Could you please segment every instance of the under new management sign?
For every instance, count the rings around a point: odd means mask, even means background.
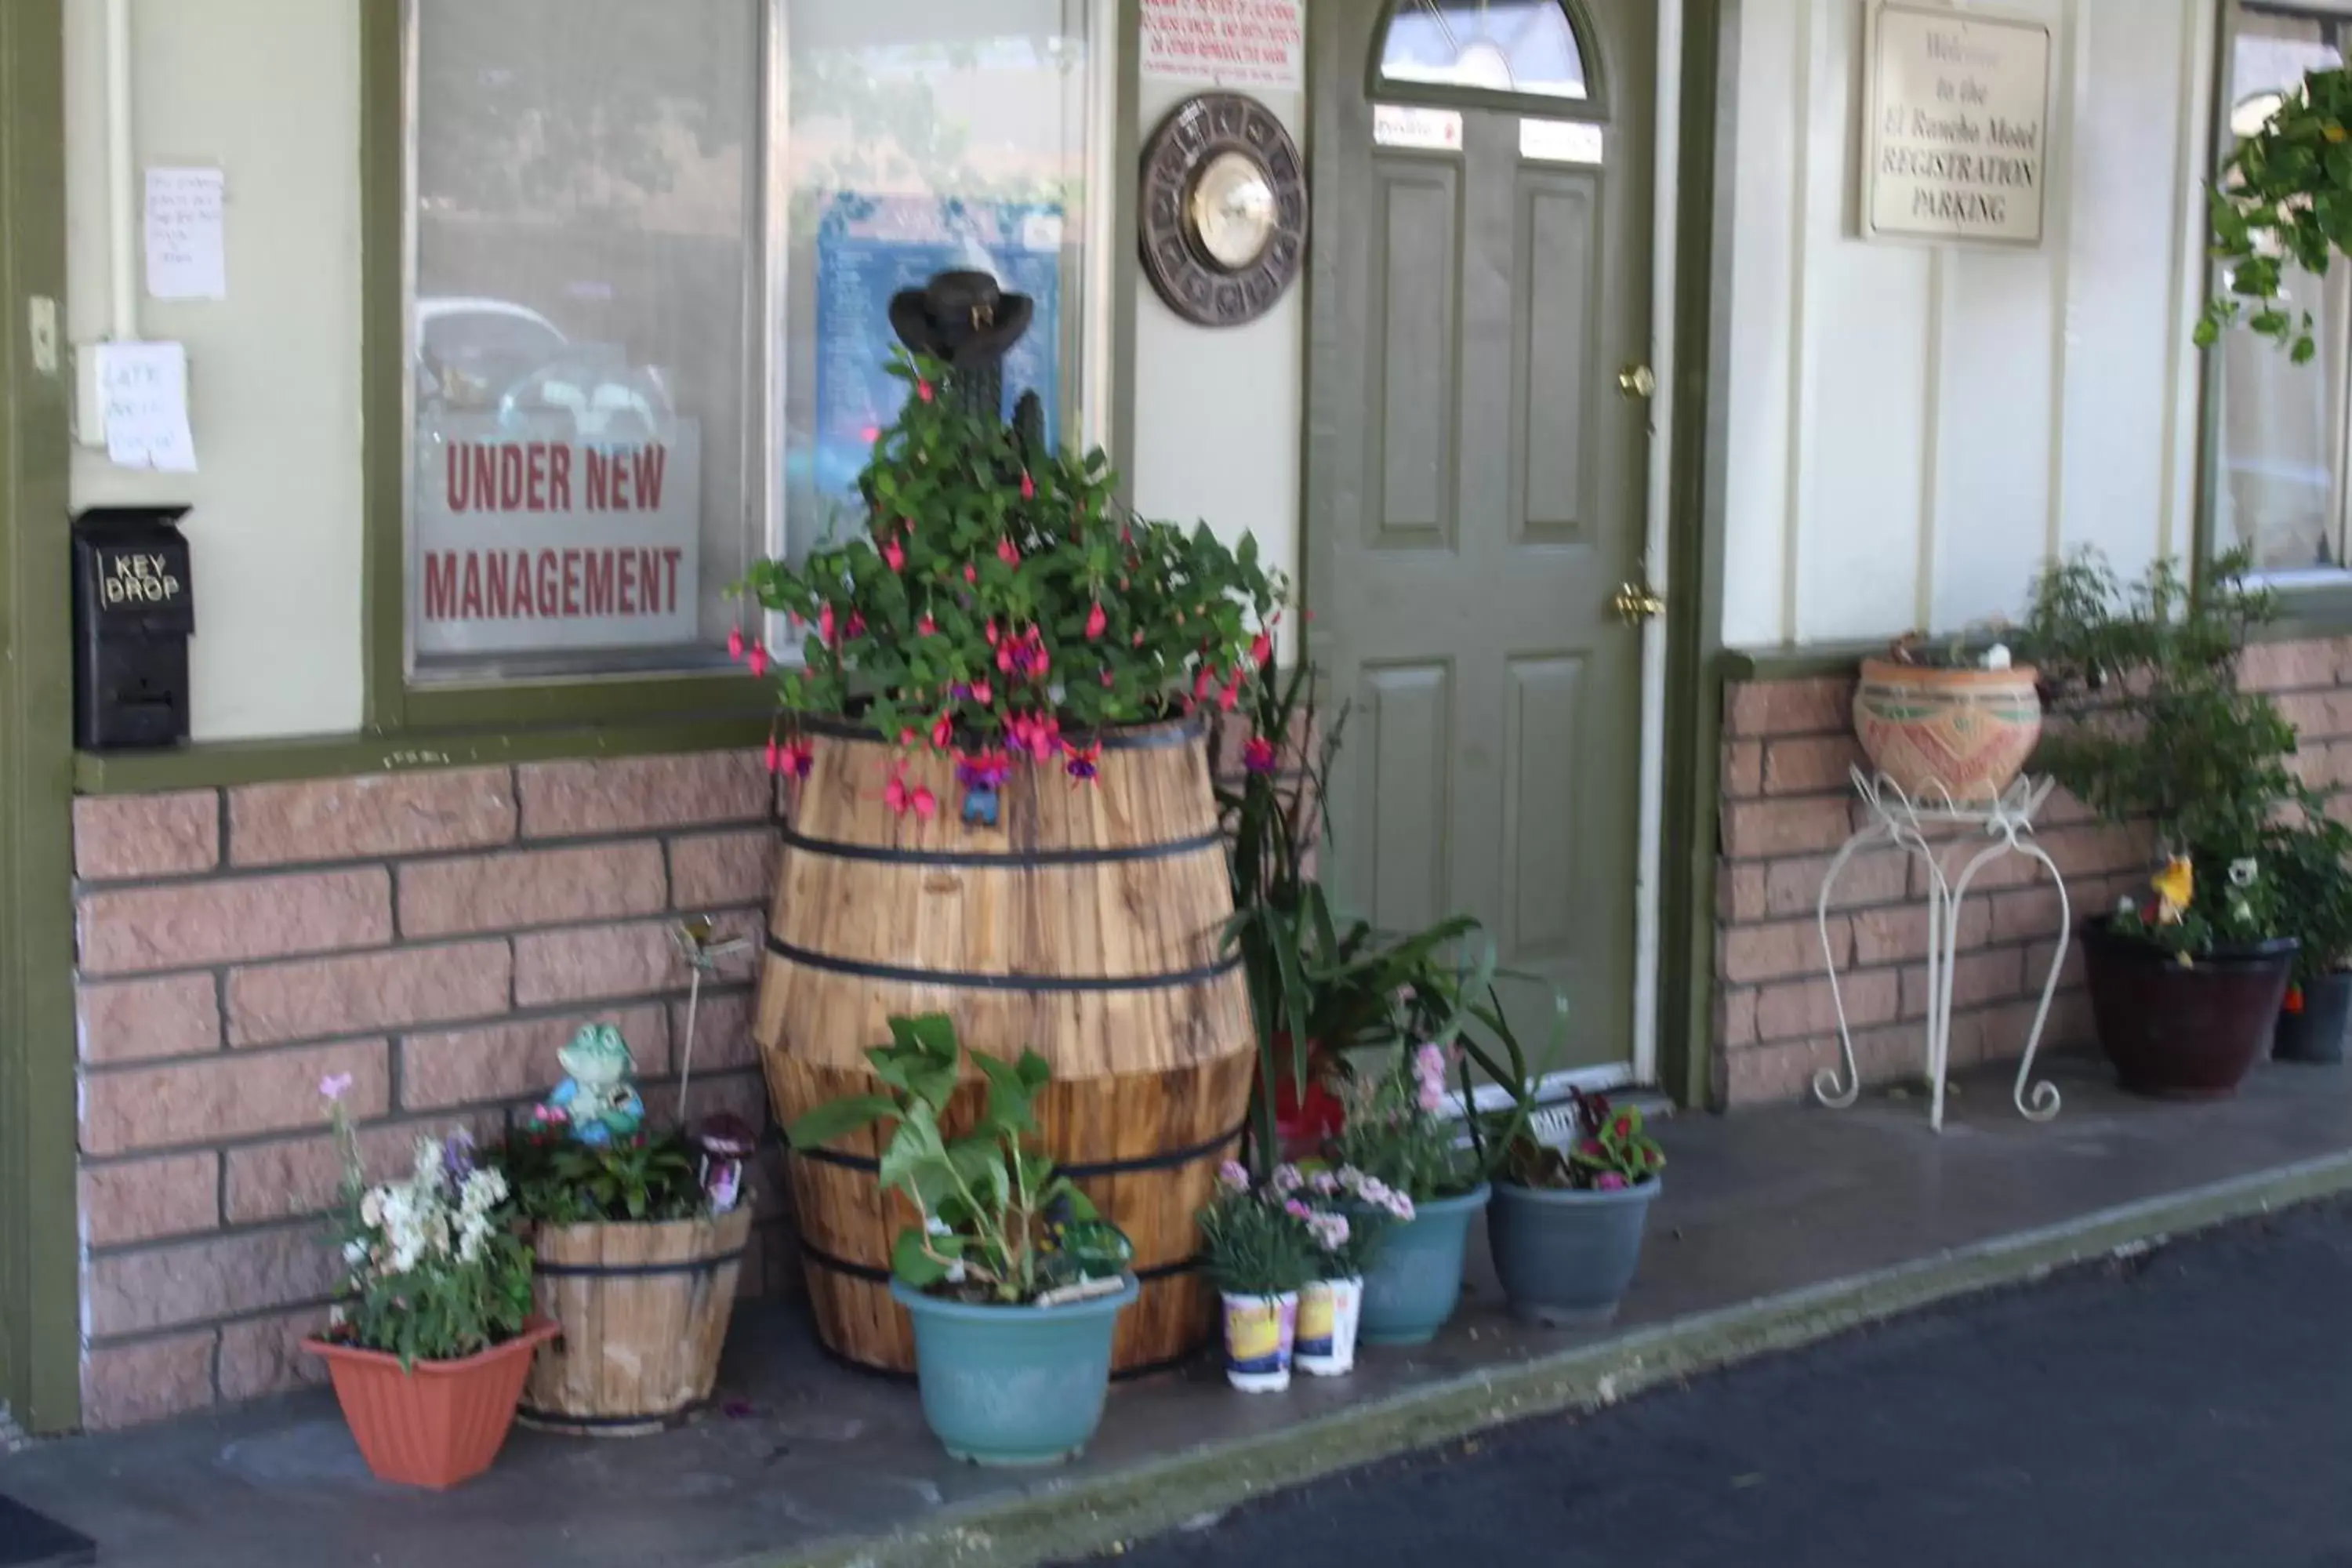
[[[2052,52],[2051,28],[2040,22],[1942,8],[1874,3],[1869,6],[1860,222],[1864,237],[1969,241],[2025,247],[2039,246],[2044,233]]]

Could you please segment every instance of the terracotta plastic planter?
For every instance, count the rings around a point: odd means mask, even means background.
[[[2042,715],[2033,667],[2020,665],[2005,670],[1927,668],[1869,658],[1863,661],[1852,710],[1856,737],[1874,766],[1916,802],[1987,803],[2002,795],[2030,758],[2041,733]]]
[[[559,1332],[556,1323],[535,1318],[518,1337],[467,1358],[450,1362],[418,1362],[406,1371],[396,1355],[310,1338],[303,1348],[325,1359],[342,1413],[371,1471],[381,1481],[439,1489],[454,1487],[487,1471],[499,1452],[512,1425],[521,1389],[538,1347]]]
[[[2112,931],[2111,917],[2099,916],[2083,924],[2080,933],[2097,1038],[2125,1089],[2158,1098],[2199,1099],[2232,1095],[2246,1074],[2270,1049],[2298,945],[2292,937],[2217,951],[2188,966],[2152,943]]]

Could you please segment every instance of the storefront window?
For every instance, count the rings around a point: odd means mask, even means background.
[[[2251,548],[2260,571],[2286,584],[2304,578],[2336,579],[2347,569],[2347,376],[2352,376],[2352,270],[2338,265],[2324,279],[2290,269],[2284,290],[2285,308],[2313,312],[2319,352],[2315,363],[2297,366],[2273,341],[2243,331],[2225,334],[2218,349],[2221,393],[2220,541]],[[2352,24],[2343,18],[2245,6],[2237,15],[2223,112],[2228,116],[2223,144],[2256,132],[2310,71],[2342,66]]]
[[[950,268],[978,268],[1035,300],[1035,324],[1007,368],[1009,395],[1034,387],[1058,437],[1082,435],[1084,358],[1094,340],[1085,191],[1108,121],[1087,63],[1087,0],[410,0],[412,157],[408,640],[413,676],[425,681],[719,668],[744,609],[728,591],[758,554],[805,549],[837,523],[875,430],[895,414],[879,363],[891,346],[889,296]]]

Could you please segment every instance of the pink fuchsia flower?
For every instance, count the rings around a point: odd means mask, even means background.
[[[771,661],[769,653],[761,643],[755,642],[751,645],[748,655],[748,667],[754,679],[763,678],[769,669]]]
[[[745,650],[745,639],[742,627],[739,625],[731,628],[727,644],[730,660],[739,662],[742,659]]]
[[[1192,695],[1197,699],[1205,698],[1217,683],[1214,671],[1205,664],[1197,670]]]
[[[1020,492],[1024,500],[1034,500],[1036,493],[1034,482],[1030,473],[1024,470],[1021,476]]]
[[[868,425],[861,428],[861,437],[865,443],[870,446],[880,439],[881,431],[877,426]]]
[[[796,741],[789,743],[783,749],[784,772],[795,779],[805,779],[813,769],[814,749],[805,742]]]
[[[836,617],[833,607],[829,603],[821,606],[817,621],[817,628],[821,639],[827,647],[836,642]]]
[[[919,620],[918,628],[919,636],[927,637],[937,635],[938,627],[935,619],[927,614]]]
[[[1226,685],[1220,694],[1218,700],[1221,710],[1231,711],[1236,707],[1241,689],[1242,682],[1238,673],[1230,683]]]
[[[903,572],[907,559],[904,548],[895,538],[886,542],[881,551],[881,554],[891,570],[895,573]]]
[[[1220,1167],[1218,1177],[1220,1185],[1232,1192],[1246,1191],[1250,1184],[1248,1173],[1239,1162],[1228,1160]]]
[[[781,742],[772,737],[766,744],[766,768],[771,774],[781,774],[784,770],[784,753]]]
[[[911,794],[911,805],[919,818],[929,820],[936,815],[938,805],[936,795],[927,786],[917,786]]]
[[[984,623],[983,633],[985,639],[992,647],[999,646],[1002,634],[996,621],[992,617]]]
[[[977,575],[977,570],[976,565],[971,563],[966,563],[963,569],[963,574],[968,584],[976,584]]]
[[[1133,633],[1131,640],[1132,646],[1139,647],[1142,647],[1145,641],[1145,632],[1139,628]]]
[[[930,737],[934,748],[945,749],[950,744],[953,735],[953,722],[950,711],[943,710],[937,717],[931,729]]]
[[[854,610],[849,615],[846,628],[846,637],[852,639],[862,637],[866,632],[866,624],[861,613]]]
[[[1089,783],[1096,782],[1099,775],[1099,760],[1102,749],[1100,742],[1097,742],[1089,747],[1081,748],[1073,743],[1064,743],[1066,753],[1066,771],[1072,779]]]
[[[1100,683],[1106,689],[1115,686],[1116,679],[1111,669],[1106,667],[1098,672]]]
[[[1100,639],[1107,628],[1108,617],[1103,605],[1098,602],[1092,606],[1086,624],[1086,635],[1089,640]]]
[[[1009,566],[1018,567],[1022,559],[1021,553],[1008,535],[1000,538],[996,552],[998,557]]]
[[[927,405],[934,401],[935,390],[931,383],[926,379],[917,381],[917,391],[919,398]]]
[[[984,679],[972,683],[970,689],[971,699],[984,706],[992,704],[992,685]]]
[[[1270,774],[1276,770],[1277,759],[1275,744],[1264,736],[1254,736],[1244,745],[1243,756],[1244,766],[1247,772],[1257,774]]]
[[[323,1076],[320,1081],[319,1089],[321,1096],[331,1101],[340,1101],[352,1088],[354,1081],[353,1074],[346,1072]]]
[[[1251,662],[1257,667],[1263,667],[1270,661],[1273,654],[1273,642],[1268,633],[1261,632],[1254,639],[1250,651]]]

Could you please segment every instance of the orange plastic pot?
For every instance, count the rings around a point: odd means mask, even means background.
[[[304,1349],[326,1361],[341,1411],[372,1473],[383,1481],[437,1489],[452,1488],[485,1472],[492,1465],[512,1426],[523,1385],[538,1346],[559,1333],[557,1323],[535,1318],[518,1337],[469,1357],[449,1362],[417,1362],[404,1371],[396,1355],[313,1339],[304,1341]]]

